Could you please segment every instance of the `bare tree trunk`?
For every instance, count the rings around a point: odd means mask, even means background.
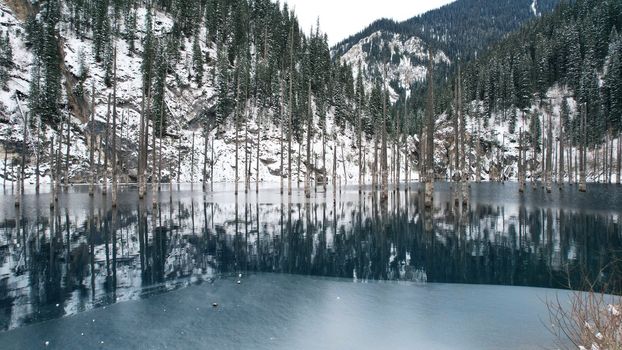
[[[300,177],[301,167],[302,147],[302,138],[298,143],[297,162],[297,187],[299,190],[301,181]]]
[[[89,150],[90,177],[89,186],[89,195],[92,196],[94,195],[95,170],[94,159],[95,137],[94,129],[95,105],[95,86],[93,82],[92,87],[92,91],[91,108],[92,108],[90,121]]]
[[[70,120],[70,116],[67,116],[66,121],[67,132],[66,137],[66,146],[65,167],[64,171],[65,175],[64,180],[64,185],[65,189],[67,189],[69,185],[69,171],[70,149],[71,139],[70,135],[71,129]]]
[[[36,160],[35,171],[36,183],[35,188],[36,194],[39,194],[40,190],[40,169],[41,147],[41,122],[40,115],[37,119],[37,129],[36,134],[37,132],[36,151]]]
[[[280,144],[280,194],[282,195],[284,192],[284,136],[285,138],[284,129],[284,124],[283,120],[285,115],[285,109],[284,105],[285,95],[284,81],[285,80],[281,79],[280,86],[281,95],[280,108],[280,113],[279,122],[281,131]]]
[[[381,128],[382,132],[381,137],[382,137],[381,160],[381,180],[382,192],[381,199],[384,203],[388,198],[388,177],[387,160],[388,156],[387,151],[387,130],[386,126],[387,118],[387,110],[386,101],[388,94],[386,84],[387,75],[386,68],[386,62],[384,68],[383,93],[383,111],[382,124]]]
[[[333,156],[333,191],[334,199],[337,191],[337,134],[336,130],[333,130],[333,136],[334,140],[333,149],[334,149]]]
[[[57,180],[55,184],[55,200],[58,200],[58,194],[60,193],[62,178],[62,154],[63,140],[64,128],[65,124],[63,119],[60,122],[60,129],[58,134],[58,138],[57,147],[55,155],[56,159],[56,172]]]
[[[564,133],[562,119],[560,116],[559,121],[559,154],[558,159],[559,163],[558,168],[558,185],[560,190],[563,189],[564,183],[564,150],[565,152],[564,145]]]
[[[208,128],[205,124],[204,127],[204,131],[203,129],[204,137],[204,149],[203,156],[204,154],[203,167],[202,175],[203,177],[202,181],[203,183],[203,193],[207,192],[207,166],[208,152],[209,132]]]
[[[195,183],[194,182],[194,178],[195,160],[195,133],[194,130],[192,134],[191,151],[191,184]]]
[[[238,77],[236,97],[235,114],[234,120],[235,138],[235,164],[234,187],[234,193],[237,197],[238,193],[239,169],[239,118],[240,98],[240,94],[239,77]]]
[[[373,191],[377,191],[378,189],[378,138],[377,127],[375,127],[376,132],[374,132],[374,155],[372,171],[372,185]]]
[[[139,130],[139,144],[138,167],[139,196],[139,200],[145,197],[146,191],[146,178],[145,173],[146,171],[144,163],[145,153],[146,153],[145,146],[145,92],[142,88],[141,109],[140,121]]]
[[[525,189],[524,187],[523,176],[523,166],[524,168],[523,161],[523,140],[522,127],[519,131],[519,147],[518,151],[519,155],[518,160],[518,172],[519,192],[523,193]]]
[[[399,112],[397,112],[397,120],[396,122],[397,126],[395,129],[394,147],[396,156],[396,174],[395,179],[396,177],[395,189],[400,192],[401,170],[401,159],[400,148],[398,144],[398,141],[400,137],[401,131],[401,120]],[[405,107],[404,109],[404,119],[405,117]]]
[[[159,124],[159,129],[158,152],[158,156],[157,189],[159,193],[161,191],[162,175],[162,145],[164,133],[164,125],[163,120],[165,116],[164,112],[165,108],[164,96],[163,95],[161,105],[161,116]],[[155,169],[155,163],[154,164]],[[194,167],[193,170],[194,172]]]
[[[260,156],[261,140],[261,136],[262,118],[263,108],[258,112],[257,123],[258,128],[257,139],[257,143],[256,166],[256,172],[255,191],[257,195],[259,193],[260,171]]]
[[[250,186],[250,168],[249,161],[248,138],[248,123],[249,121],[248,108],[245,113],[246,116],[245,121],[245,131],[244,150],[244,154],[245,160],[244,158],[245,176],[245,193],[248,193]],[[248,96],[248,90],[245,95]],[[259,123],[258,126],[259,128]]]
[[[433,63],[433,55],[430,49],[429,53],[428,84],[428,94],[426,106],[426,123],[427,133],[426,142],[427,140],[426,149],[426,168],[427,168],[424,203],[425,207],[431,208],[433,204],[434,182],[434,178],[435,174],[434,169],[434,131],[435,127],[434,122],[434,86]]]
[[[115,46],[114,53],[113,91],[113,115],[112,138],[112,206],[114,209],[117,205],[118,194],[117,163],[117,146],[116,144],[117,140],[116,133],[117,127],[116,96],[116,90],[117,82],[116,77],[117,63],[116,48]]]
[[[312,123],[312,117],[313,119],[311,92],[311,81],[309,81],[308,86],[308,104],[307,125],[306,156],[306,166],[305,179],[304,190],[306,198],[310,198],[310,184],[311,162],[311,145]]]
[[[404,157],[405,184],[404,189],[407,192],[410,186],[410,164],[411,160],[410,155],[408,143],[408,138],[410,131],[410,126],[407,115],[407,101],[405,104],[405,113],[404,117],[405,129],[403,133]]]
[[[214,169],[214,165],[215,161],[214,154],[214,149],[215,137],[213,137],[212,140],[211,149],[210,147],[211,153],[210,172],[210,189],[213,193],[213,189]]]
[[[177,181],[178,187],[179,189],[181,170],[181,164],[182,160],[181,149],[181,137],[178,141],[178,148],[177,146],[178,152],[177,171]]]
[[[108,185],[108,155],[109,141],[110,125],[109,127],[110,120],[111,98],[110,92],[108,96],[107,111],[106,119],[105,136],[104,161],[103,178],[102,195],[107,195]]]
[[[612,183],[613,169],[613,154],[614,140],[612,130],[609,130],[609,142],[610,140],[609,147],[609,155],[608,160],[609,158],[608,165],[608,183],[610,184]]]
[[[568,155],[567,153],[568,161],[568,181],[570,182],[570,186],[574,184],[574,170],[572,164],[572,143],[569,137],[568,144]]]
[[[6,183],[8,176],[7,167],[8,153],[5,147],[4,152],[4,163],[3,182],[3,187],[7,188],[6,187]],[[52,163],[51,161],[50,159],[50,163]]]
[[[545,184],[547,193],[552,193],[552,150],[553,146],[552,133],[552,128],[551,113],[548,113],[547,141],[546,148],[546,165]]]
[[[359,193],[362,193],[363,172],[362,147],[362,99],[363,93],[361,90],[360,95],[361,97],[358,102],[357,111],[357,142],[358,154],[359,176]],[[363,74],[359,70],[359,74]]]
[[[579,187],[579,192],[586,192],[586,152],[585,148],[586,138],[586,112],[585,105],[584,103],[581,113],[581,133],[580,150],[581,156],[580,154]]]
[[[480,184],[481,180],[481,165],[482,161],[481,154],[481,123],[479,111],[476,113],[477,123],[477,133],[475,143],[476,141],[476,167],[475,182]],[[475,107],[478,108],[479,110],[479,107]]]
[[[290,33],[290,82],[289,91],[289,111],[288,134],[288,195],[292,195],[292,157],[291,153],[292,149],[292,143],[293,121],[293,87],[294,71],[293,58],[294,54],[293,49],[293,23]]]
[[[618,133],[617,144],[617,155],[616,159],[617,165],[617,175],[616,182],[619,186],[622,182],[622,143],[620,142],[622,139],[622,135],[619,131]]]
[[[50,144],[49,156],[50,178],[51,178],[50,185],[50,195],[51,199],[50,204],[50,208],[54,208],[57,198],[55,192],[55,181],[57,181],[57,175],[55,174],[54,153],[54,136],[52,136]],[[5,169],[6,167],[6,158],[5,160]],[[5,172],[5,180],[6,178],[6,170]]]
[[[22,170],[20,169],[21,170],[17,172],[17,186],[15,194],[15,201],[14,203],[15,207],[20,207],[21,195],[22,192],[21,177]]]
[[[23,125],[23,133],[22,138],[23,146],[21,154],[20,169],[19,175],[17,183],[18,187],[18,193],[24,193],[25,170],[26,156],[26,152],[28,141],[28,115],[22,112],[21,105],[19,99],[16,94],[15,96],[20,113],[22,117]],[[16,205],[19,206],[19,204]]]

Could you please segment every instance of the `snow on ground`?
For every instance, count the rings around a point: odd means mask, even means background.
[[[188,78],[191,69],[191,42],[186,40],[181,58],[167,78],[166,104],[173,117],[162,141],[162,173],[165,179],[171,176],[180,182],[203,181],[203,165],[207,155],[208,173],[213,159],[214,182],[235,182],[235,132],[231,123],[206,135],[209,141],[207,154],[204,154],[206,139],[203,130],[191,122],[201,110],[212,107],[215,90],[210,79],[214,67],[206,63],[204,84],[200,87]],[[131,53],[125,40],[116,40],[117,54],[117,133],[121,171],[121,181],[133,181],[137,173],[136,161],[141,105],[141,39],[136,39],[136,52]],[[284,159],[284,169],[288,168],[287,140],[283,140],[280,127],[271,122],[273,117],[250,107],[248,129],[242,127],[238,136],[238,181],[243,183],[250,167],[250,182],[280,183],[281,152]],[[25,98],[28,92],[33,55],[26,47],[23,26],[5,5],[0,4],[0,29],[10,31],[15,64],[8,86],[8,91],[0,90],[0,100],[5,121],[0,124],[0,145],[20,145],[23,138],[20,108],[28,114],[28,107]],[[328,111],[326,135],[322,134],[318,117],[313,121],[312,164],[320,175],[324,168],[330,182],[335,175],[341,184],[357,184],[359,170],[356,131],[349,125],[344,131],[334,125],[332,111]],[[108,99],[113,89],[104,85],[104,71],[101,64],[93,61],[91,37],[77,37],[66,22],[60,25],[67,74],[78,75],[82,59],[89,68],[89,74],[84,85],[86,104],[90,104],[92,87],[95,87],[95,118],[100,127],[96,128],[98,139],[104,139],[104,124],[108,113]],[[483,144],[482,180],[493,180],[491,170],[494,166],[507,179],[515,179],[517,172],[517,132],[511,135],[507,122],[502,122],[503,111],[497,111],[487,122],[488,128],[481,127],[480,137]],[[403,86],[425,78],[426,70],[425,66],[413,66],[410,57],[427,58],[427,50],[420,39],[392,35],[388,44],[393,54],[406,53],[397,65],[389,65],[389,75],[401,77]],[[85,182],[90,171],[87,138],[90,133],[88,109],[84,115],[71,115],[70,148],[70,179],[74,182]],[[437,118],[435,161],[437,169],[448,169],[453,147],[453,127],[445,113]],[[341,59],[356,68],[361,59],[364,72],[371,68],[366,66],[364,45],[374,40],[384,40],[381,33],[377,32],[357,43]],[[300,144],[292,140],[292,181],[304,180],[306,169],[305,136]],[[552,106],[554,135],[557,135],[558,121],[562,99],[570,95],[564,88],[556,87],[550,90],[547,96]],[[53,138],[58,142],[57,132],[47,127],[41,157],[41,183],[49,183],[48,142]],[[0,157],[7,151],[8,161],[7,169],[0,158],[0,175],[9,182],[16,179],[17,166],[11,166],[12,159],[18,157],[15,149],[0,147]],[[28,128],[27,139],[32,156],[27,160],[26,182],[32,184],[36,181],[34,175],[36,140],[33,136],[36,131]],[[365,182],[370,184],[374,141],[364,138],[362,153],[365,157]],[[416,135],[408,140],[410,179],[418,179],[415,156],[420,138]],[[172,26],[172,18],[158,11],[154,18],[156,35],[166,34]],[[467,115],[467,141],[473,141],[477,135],[477,126],[472,117]],[[145,10],[140,8],[137,19],[139,36],[144,34]],[[405,147],[400,144],[401,180],[406,178],[404,171]],[[474,173],[475,147],[469,147],[467,158]],[[259,128],[261,132],[259,171],[256,168],[257,140]],[[216,58],[215,50],[201,42],[201,50]],[[547,110],[535,104],[531,109],[543,118]],[[444,53],[438,52],[434,61],[450,63]],[[96,163],[103,164],[104,154],[97,148],[95,156]],[[518,127],[527,128],[528,122],[519,118]],[[568,98],[571,110],[575,112],[576,104],[572,98]],[[390,167],[394,158],[392,147],[388,152]],[[21,96],[19,107],[15,96]],[[335,169],[333,160],[335,153],[337,160]],[[446,170],[445,174],[448,179],[451,173]],[[262,121],[258,123],[258,117],[262,114]],[[472,111],[478,104],[471,104]],[[100,170],[100,182],[104,175]],[[325,166],[322,155],[325,151]]]

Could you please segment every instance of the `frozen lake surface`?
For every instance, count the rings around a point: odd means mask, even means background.
[[[242,277],[240,285],[236,278],[218,279],[213,282],[158,295],[145,299],[126,302],[69,317],[28,326],[6,333],[0,333],[0,342],[4,349],[41,349],[47,341],[49,349],[166,349],[188,348],[197,349],[505,349],[536,349],[552,340],[538,319],[546,317],[546,309],[540,299],[557,293],[548,289],[440,284],[421,285],[410,282],[381,282],[359,283],[341,279],[260,273]]]
[[[369,191],[359,194],[356,186],[324,193],[320,187],[307,202],[300,188],[290,197],[281,195],[278,187],[264,187],[257,196],[253,190],[235,197],[230,186],[219,186],[205,195],[199,185],[163,186],[154,211],[150,197],[139,202],[135,187],[122,188],[116,210],[100,192],[90,199],[86,187],[76,186],[61,194],[58,204],[50,211],[50,194],[26,193],[20,208],[15,208],[10,187],[0,197],[0,342],[2,349],[47,347],[56,348],[206,348],[359,349],[406,348],[527,349],[553,346],[553,340],[544,327],[548,317],[544,300],[568,288],[580,288],[583,274],[620,281],[618,262],[601,271],[604,264],[620,260],[622,195],[616,185],[590,185],[588,193],[580,194],[572,186],[548,195],[540,189],[519,195],[516,184],[472,184],[469,206],[454,206],[452,184],[440,183],[436,187],[434,209],[424,209],[418,185],[409,192],[392,192],[388,201],[383,203]]]

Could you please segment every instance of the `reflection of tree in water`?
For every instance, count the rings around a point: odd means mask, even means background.
[[[272,204],[243,202],[227,204],[195,202],[189,199],[173,203],[162,203],[155,212],[143,203],[136,203],[134,210],[104,211],[92,208],[80,213],[69,213],[58,209],[47,214],[0,221],[0,328],[5,329],[36,321],[54,318],[102,305],[178,288],[189,283],[211,280],[219,275],[250,271],[274,272],[339,277],[360,280],[406,280],[423,282],[473,283],[548,287],[580,285],[579,277],[586,274],[603,278],[613,275],[616,266],[612,266],[599,275],[601,267],[616,258],[621,245],[618,217],[546,208],[509,207],[477,204],[468,208],[455,207],[452,200],[438,204],[433,210],[425,211],[419,193],[395,193],[387,202],[366,194],[352,201],[313,201],[309,203],[284,203]]]

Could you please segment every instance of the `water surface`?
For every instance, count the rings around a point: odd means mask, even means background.
[[[256,274],[257,295],[269,294],[266,280],[275,279],[275,290],[285,290],[297,295],[271,302],[260,314],[274,322],[269,311],[316,295],[337,287],[352,290],[353,298],[370,310],[412,308],[413,314],[396,313],[394,332],[405,333],[398,325],[435,315],[444,323],[449,315],[467,323],[471,316],[494,320],[498,314],[491,312],[511,293],[519,293],[530,306],[531,332],[539,334],[543,303],[535,290],[508,287],[579,288],[585,274],[607,280],[620,278],[616,265],[621,249],[619,215],[622,204],[619,186],[593,184],[584,195],[571,186],[548,195],[539,189],[519,196],[516,184],[473,184],[469,206],[454,206],[452,184],[436,185],[434,209],[424,210],[419,187],[413,184],[410,192],[394,191],[385,203],[367,189],[360,195],[356,186],[325,192],[320,187],[307,201],[299,190],[282,196],[278,188],[262,188],[258,196],[252,191],[234,196],[230,186],[221,186],[204,195],[200,186],[163,186],[154,211],[150,197],[138,201],[135,187],[122,189],[118,209],[111,209],[109,199],[98,194],[90,198],[85,187],[73,186],[60,196],[59,202],[51,211],[49,194],[25,194],[21,207],[15,209],[9,188],[0,199],[0,330],[12,330],[29,325],[49,329],[38,323],[52,319],[60,324],[74,322],[62,318],[92,310],[108,315],[102,307],[115,305],[111,318],[133,307],[149,308],[155,298],[168,298],[176,293],[213,293],[206,287],[236,282],[239,272],[246,276]],[[336,306],[316,309],[310,304],[312,317],[347,316]],[[379,317],[356,315],[352,330],[358,322],[383,323]],[[456,341],[480,334],[470,326],[460,330]],[[447,303],[470,293],[475,296],[450,308]],[[397,336],[396,342],[426,338],[415,332],[415,336]],[[375,281],[409,281],[407,285],[382,283],[360,284]],[[499,311],[510,319],[517,309]],[[422,304],[421,293],[435,297]],[[247,306],[260,301],[247,296]],[[495,337],[489,336],[491,341],[478,343],[493,346]],[[15,333],[0,333],[0,341]],[[515,325],[525,325],[526,320],[515,319]],[[244,282],[245,291],[256,287]],[[482,323],[481,330],[496,324]],[[242,328],[249,320],[239,319]],[[490,303],[496,294],[498,304]],[[316,278],[338,278],[328,281]],[[292,341],[296,334],[288,333]]]

